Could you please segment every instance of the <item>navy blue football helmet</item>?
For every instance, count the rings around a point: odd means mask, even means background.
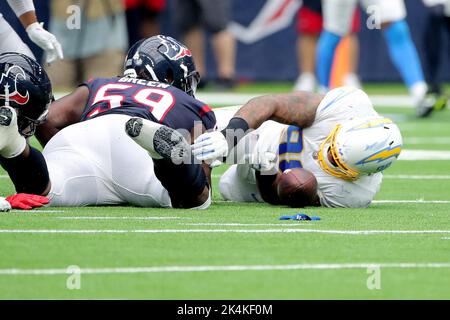
[[[156,81],[166,83],[178,88],[190,95],[194,96],[200,76],[196,69],[195,64],[190,51],[185,45],[170,37],[161,35],[157,35],[146,39],[141,40],[132,46],[129,50],[126,57],[124,65],[124,75],[152,81]]]
[[[41,124],[46,120],[50,103],[54,100],[50,81],[46,72],[35,60],[23,54],[8,52],[0,55],[0,105],[5,105],[16,109],[17,115],[19,132],[26,137],[32,136],[35,132],[37,126]]]

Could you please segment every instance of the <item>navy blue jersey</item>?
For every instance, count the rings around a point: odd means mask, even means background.
[[[97,78],[82,84],[89,89],[89,97],[81,121],[104,115],[113,114],[123,114],[135,117],[139,117],[163,124],[174,129],[185,129],[189,131],[193,129],[195,122],[201,122],[207,130],[215,128],[216,122],[215,116],[209,106],[197,100],[183,91],[167,84],[151,81],[126,77],[116,77],[112,78]]]
[[[321,2],[321,0],[303,0],[303,6],[310,9],[311,10],[318,13],[322,13]]]

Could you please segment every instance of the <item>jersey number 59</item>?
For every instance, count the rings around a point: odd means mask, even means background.
[[[148,107],[153,115],[158,121],[162,121],[166,114],[173,106],[175,101],[171,93],[162,89],[152,88],[143,88],[136,91],[132,96],[133,102],[143,105]],[[126,96],[122,94],[109,94],[108,91],[124,91],[132,88],[134,85],[118,84],[107,84],[99,88],[92,103],[94,105],[100,102],[108,102],[108,107],[107,109],[99,107],[96,108],[89,113],[88,118],[110,109],[115,108],[122,107],[122,103]]]

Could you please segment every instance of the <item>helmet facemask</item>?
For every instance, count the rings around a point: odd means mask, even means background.
[[[383,171],[392,165],[400,155],[402,144],[402,139],[400,130],[389,118],[379,117],[354,118],[349,120],[343,124],[339,124],[335,127],[322,144],[318,154],[319,164],[323,170],[333,176],[347,180],[357,180],[360,176],[374,174]],[[329,153],[330,160],[327,158]]]
[[[194,97],[197,89],[198,84],[200,81],[200,75],[197,71],[193,71],[186,77],[185,78],[181,85],[182,86],[182,90],[189,94],[189,95]]]
[[[339,124],[335,126],[335,127],[325,140],[322,143],[318,155],[319,164],[322,169],[326,172],[336,177],[341,178],[345,180],[355,180],[359,178],[359,173],[351,168],[343,162],[339,154],[338,148],[336,143],[336,139],[342,126]],[[329,153],[334,163],[331,163],[328,158]]]

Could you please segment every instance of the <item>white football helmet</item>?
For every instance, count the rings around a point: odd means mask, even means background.
[[[369,118],[358,118],[352,119],[342,124],[337,125],[321,145],[318,156],[320,166],[326,172],[334,176],[347,180],[356,180],[361,175],[366,175],[382,171],[392,165],[400,154],[402,145],[402,137],[399,128],[390,119],[382,117],[373,117]]]

